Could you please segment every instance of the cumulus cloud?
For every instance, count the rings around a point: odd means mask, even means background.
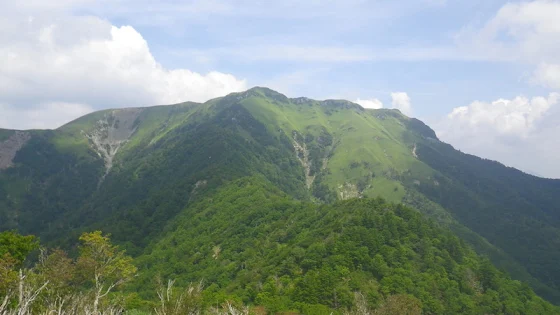
[[[468,153],[491,159],[500,161],[504,163],[541,176],[560,178],[560,166],[557,162],[560,158],[560,141],[557,136],[560,131],[560,127],[557,123],[557,119],[560,115],[560,110],[557,106],[560,100],[560,93],[551,93],[546,97],[534,97],[530,99],[523,96],[519,96],[512,99],[500,99],[490,102],[476,101],[466,106],[458,107],[453,110],[442,120],[434,125],[439,138]]]
[[[400,110],[404,114],[409,116],[412,115],[412,107],[410,98],[406,92],[391,92],[390,95],[392,100],[391,103],[391,107]],[[365,108],[379,109],[384,107],[383,102],[376,98],[366,99],[357,98],[354,102],[360,105]]]
[[[558,93],[551,93],[548,98],[540,97],[535,97],[530,100],[527,97],[519,96],[511,100],[501,99],[489,103],[476,101],[467,106],[455,108],[448,116],[449,120],[460,125],[470,129],[484,127],[491,127],[496,133],[506,135],[513,135],[521,137],[526,137],[534,128],[537,121],[549,110],[551,106],[556,104],[559,96]]]
[[[24,119],[30,112],[43,112],[48,115],[56,116],[55,111],[64,107],[53,107],[48,104],[83,104],[92,109],[168,104],[184,101],[204,101],[211,98],[246,89],[246,82],[228,74],[217,72],[202,74],[185,69],[167,69],[155,59],[142,35],[131,26],[117,27],[102,19],[85,16],[78,17],[65,15],[44,17],[40,15],[17,14],[13,17],[5,16],[2,23],[10,26],[0,31],[0,104],[8,104],[0,107],[0,116],[15,115],[9,126],[36,127],[57,127],[60,119],[43,119],[39,115],[34,123]],[[77,107],[76,114],[83,112],[84,107]],[[8,126],[4,122],[0,127]]]
[[[541,63],[534,72],[533,77],[534,82],[550,88],[556,89],[560,89],[560,64]]]
[[[483,56],[487,59],[493,60],[512,61],[526,63],[533,66],[535,70],[530,81],[551,88],[560,88],[560,40],[560,23],[557,22],[560,15],[560,1],[539,0],[527,2],[510,2],[501,7],[496,14],[482,27],[477,29],[465,28],[457,37],[457,43],[464,51],[468,51],[474,56]]]
[[[407,93],[403,92],[393,92],[392,94],[391,92],[392,103],[392,107],[398,109],[403,113],[408,116],[412,115],[412,109],[411,102],[410,98]]]
[[[369,99],[361,99],[359,98],[354,101],[354,102],[360,105],[365,108],[374,109],[378,109],[383,108],[383,103],[379,100],[375,98]]]
[[[476,101],[466,106],[455,108],[445,118],[433,125],[441,139],[468,153],[500,161],[504,163],[541,176],[560,178],[560,166],[556,161],[560,160],[560,126],[558,122],[560,118],[559,97],[558,93],[552,93],[547,96],[529,98],[521,96],[510,99],[500,99],[493,101]],[[560,88],[560,26],[557,19],[560,14],[560,1],[538,0],[528,1],[510,2],[504,5],[481,27],[467,26],[456,38],[456,43],[460,49],[480,59],[506,61],[529,66],[532,70],[528,77],[530,82],[555,91]]]

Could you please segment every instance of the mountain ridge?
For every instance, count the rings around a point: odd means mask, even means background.
[[[38,234],[48,241],[61,241],[90,228],[104,228],[132,253],[138,256],[169,222],[201,198],[212,194],[220,187],[238,178],[259,174],[265,176],[281,190],[297,200],[325,203],[354,198],[382,197],[392,202],[406,203],[460,235],[481,253],[490,256],[497,265],[508,270],[514,277],[530,283],[540,294],[552,300],[560,301],[559,279],[560,270],[551,263],[560,255],[556,242],[560,236],[560,211],[557,205],[560,181],[543,179],[508,168],[502,164],[464,154],[439,140],[431,128],[419,120],[407,117],[395,109],[366,109],[347,100],[330,100],[318,101],[303,97],[291,98],[267,88],[257,87],[244,92],[234,93],[202,103],[189,102],[172,105],[107,110],[91,113],[53,130],[25,131],[31,137],[13,155],[10,167],[0,170],[0,214],[3,218],[0,229],[16,228],[24,232]],[[15,131],[0,130],[0,158],[3,144]]]

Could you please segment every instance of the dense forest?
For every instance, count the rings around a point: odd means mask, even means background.
[[[558,292],[560,275],[560,247],[558,246],[560,238],[560,213],[557,209],[559,204],[554,196],[560,188],[560,181],[534,177],[512,168],[508,168],[497,162],[490,161],[456,151],[449,144],[435,143],[430,146],[419,146],[418,151],[423,160],[442,174],[435,179],[440,183],[437,187],[433,185],[420,185],[418,190],[435,202],[450,210],[453,216],[477,233],[506,251],[513,259],[522,263],[530,273],[548,286],[535,285],[540,295],[559,302],[560,296]]]
[[[18,309],[22,301],[31,301],[26,307],[34,313],[46,312],[60,302],[61,296],[69,296],[67,303],[59,307],[77,311],[105,312],[120,310],[133,314],[155,312],[159,314],[176,314],[171,309],[227,313],[229,308],[249,312],[320,314],[366,314],[367,310],[380,314],[395,314],[399,311],[410,314],[552,314],[560,311],[535,295],[527,285],[513,280],[493,266],[489,260],[477,256],[472,249],[449,231],[424,218],[417,211],[379,199],[355,199],[327,205],[318,205],[294,200],[260,177],[250,177],[234,181],[222,188],[214,196],[202,200],[167,227],[172,232],[146,249],[146,254],[133,259],[111,242],[108,236],[98,231],[82,234],[76,247],[67,253],[59,249],[41,249],[37,259],[38,240],[32,236],[20,236],[13,232],[3,232],[0,237],[1,275],[0,289],[7,298],[6,309]],[[167,305],[162,306],[161,296],[167,289],[171,286]],[[24,281],[24,298],[18,297],[18,287]]]

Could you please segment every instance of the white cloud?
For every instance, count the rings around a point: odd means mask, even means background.
[[[383,103],[379,100],[375,98],[369,99],[361,99],[359,98],[354,101],[354,102],[360,105],[365,108],[376,109],[384,108],[383,107]]]
[[[93,109],[177,103],[183,101],[201,101],[246,89],[246,82],[231,75],[214,71],[206,74],[201,74],[185,69],[166,69],[155,59],[142,35],[130,26],[117,27],[104,20],[95,17],[66,15],[58,12],[54,16],[32,15],[37,12],[31,10],[29,14],[15,14],[11,16],[5,12],[0,16],[8,27],[0,29],[0,104],[10,104],[10,111],[6,106],[0,107],[0,116],[14,115],[9,126],[44,127],[57,127],[58,121],[39,118],[32,126],[24,119],[30,112],[52,110],[47,104],[75,103],[86,104]],[[4,122],[0,127],[8,126]]]
[[[512,135],[522,137],[526,137],[535,127],[536,122],[549,110],[551,106],[557,103],[559,95],[556,93],[551,93],[548,98],[540,97],[535,97],[530,100],[524,96],[519,96],[511,100],[501,99],[489,103],[476,101],[467,106],[455,108],[448,116],[449,121],[454,122],[455,126],[462,126],[471,130],[478,128],[491,128],[497,133],[503,135]]]
[[[403,92],[393,92],[392,94],[391,92],[392,103],[392,107],[398,109],[403,113],[408,116],[412,115],[412,109],[411,102],[410,98],[407,93]]]
[[[404,114],[409,116],[412,115],[412,109],[411,102],[410,98],[406,92],[394,92],[390,93],[392,101],[391,103],[392,107],[400,110]],[[363,99],[357,98],[354,102],[360,105],[365,108],[369,108],[378,109],[384,107],[383,103],[378,99],[374,98],[370,99]]]
[[[47,129],[56,126],[60,126],[76,118],[94,111],[90,106],[84,104],[80,104],[57,102],[51,102],[37,105],[31,108],[16,108],[12,106],[0,104],[0,127],[8,129]]]
[[[552,93],[546,97],[535,97],[531,99],[521,96],[510,99],[501,99],[491,102],[475,101],[471,105],[455,108],[445,119],[433,125],[440,138],[469,153],[492,159],[501,161],[508,165],[545,176],[560,178],[560,166],[556,161],[560,160],[560,126],[558,122],[560,118],[559,93]],[[502,6],[495,15],[481,27],[467,27],[456,37],[458,49],[485,60],[509,61],[527,65],[533,69],[529,78],[530,82],[554,90],[560,89],[560,25],[558,18],[560,14],[560,1],[538,0],[530,1],[511,2]]]
[[[500,161],[508,165],[516,167],[526,171],[539,174],[543,176],[560,178],[560,166],[556,161],[560,160],[560,141],[558,136],[560,128],[556,121],[560,115],[560,110],[557,106],[560,100],[560,93],[550,93],[548,97],[534,97],[530,99],[523,96],[519,96],[512,99],[501,99],[491,102],[476,101],[466,106],[454,108],[443,120],[433,125],[440,139],[453,145],[459,149],[471,154]]]
[[[560,89],[560,64],[555,64],[541,63],[537,68],[534,73],[533,78],[534,82],[550,88],[556,89]]]
[[[486,50],[486,54],[507,60],[515,59],[537,63],[547,60],[556,60],[560,58],[557,53],[560,46],[557,37],[560,32],[560,25],[557,18],[560,14],[560,1],[537,0],[530,2],[508,3],[501,7],[496,14],[480,29],[466,29],[457,37],[463,44],[467,44],[478,50]]]
[[[537,1],[508,3],[501,7],[496,14],[480,28],[466,28],[456,36],[457,44],[461,50],[488,60],[512,61],[528,64],[536,68],[531,81],[549,88],[560,88],[560,82],[560,27],[558,19],[560,15],[560,1],[538,0]]]

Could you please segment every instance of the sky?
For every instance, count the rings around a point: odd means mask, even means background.
[[[86,113],[101,109],[176,103],[186,101],[203,101],[255,86],[265,86],[292,97],[304,96],[317,99],[347,99],[369,108],[397,108],[407,115],[423,120],[435,130],[439,138],[464,152],[495,160],[541,177],[560,178],[560,79],[560,0],[512,1],[480,0],[283,0],[193,0],[189,1],[107,0],[0,0],[0,129],[55,128]]]

